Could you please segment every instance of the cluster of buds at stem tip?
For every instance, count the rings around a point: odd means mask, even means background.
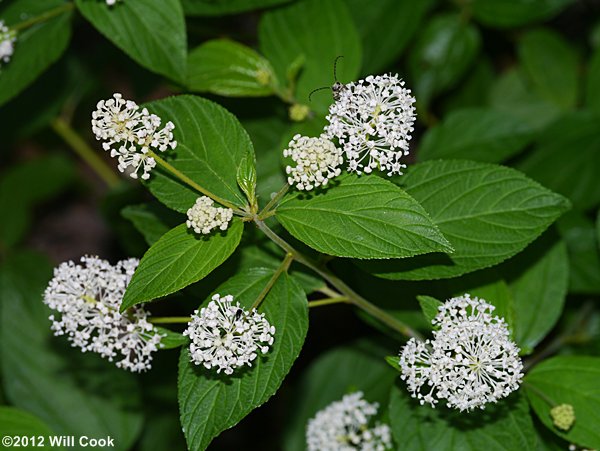
[[[212,199],[206,196],[201,196],[196,201],[194,205],[187,212],[188,219],[186,222],[187,227],[193,229],[195,233],[202,234],[210,234],[215,228],[223,231],[227,229],[233,216],[233,210],[230,208],[215,207]]]
[[[129,171],[130,176],[135,179],[141,174],[141,178],[145,180],[149,178],[150,172],[156,165],[156,161],[148,152],[157,151],[163,152],[176,147],[177,143],[174,139],[173,132],[175,127],[172,122],[168,122],[161,128],[162,121],[160,117],[151,113],[145,108],[141,108],[133,101],[123,99],[121,94],[115,93],[111,99],[98,101],[97,108],[92,114],[92,130],[97,140],[103,141],[104,150],[110,151],[111,156],[118,159],[118,169],[122,172]]]

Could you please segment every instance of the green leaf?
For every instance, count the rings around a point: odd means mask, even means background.
[[[522,71],[517,68],[512,68],[499,77],[491,89],[490,94],[490,105],[495,109],[510,115],[528,125],[532,131],[537,131],[543,128],[559,117],[562,113],[558,105],[544,99],[532,88],[531,82],[522,75]]]
[[[439,406],[434,409],[427,405],[419,405],[418,401],[410,397],[406,391],[405,384],[401,382],[392,391],[390,402],[390,415],[392,434],[396,442],[402,444],[402,451],[427,451],[435,449],[437,451],[479,451],[483,449],[492,451],[537,450],[537,439],[526,400],[517,394],[494,405],[488,405],[485,410],[472,413],[465,413]]]
[[[557,225],[561,235],[566,243],[568,251],[569,273],[569,291],[573,293],[586,294],[600,294],[600,255],[598,247],[598,241],[595,228],[593,222],[582,214],[577,212],[570,212],[558,221]]]
[[[282,136],[289,127],[288,123],[276,116],[269,116],[258,118],[255,117],[242,121],[244,128],[248,131],[256,152],[256,167],[258,184],[257,187],[257,195],[261,204],[265,205],[270,199],[271,194],[276,192],[287,182],[285,178],[283,169],[281,163],[282,148],[280,146],[280,141]]]
[[[188,343],[188,338],[180,333],[174,332],[169,329],[157,326],[155,326],[156,331],[163,336],[160,343],[160,349],[164,350],[177,348],[184,345]]]
[[[303,68],[297,81],[295,97],[298,103],[307,103],[310,92],[319,87],[332,86],[334,82],[332,74],[336,56],[344,55],[337,65],[337,77],[343,84],[357,78],[361,62],[361,52],[360,39],[348,10],[342,0],[331,0],[324,2],[317,0],[305,0],[266,13],[262,16],[259,26],[259,40],[261,52],[272,64],[280,82],[286,81],[288,69],[300,55],[305,57]],[[314,96],[310,105],[312,109],[322,114],[326,113],[331,102],[331,94],[323,92]]]
[[[481,55],[473,65],[465,76],[456,87],[441,100],[442,113],[446,115],[458,109],[487,106],[489,94],[497,75],[489,57]]]
[[[148,302],[175,292],[203,278],[220,265],[230,256],[239,244],[243,230],[243,223],[235,218],[225,232],[214,232],[210,235],[198,235],[188,228],[186,224],[179,225],[161,237],[144,255],[128,286],[121,305],[121,311],[137,304]]]
[[[600,201],[600,186],[597,182],[597,175],[600,171],[600,135],[598,131],[598,118],[591,113],[582,111],[563,116],[549,127],[538,139],[533,151],[518,165],[518,169],[535,179],[545,186],[568,197],[572,201],[574,208],[584,210],[597,205]],[[573,149],[569,156],[565,159],[565,149]]]
[[[596,114],[600,114],[600,48],[595,50],[595,51],[589,63],[587,71],[586,98],[586,105],[593,110]]]
[[[131,205],[126,207],[121,210],[121,215],[125,218],[132,222],[136,229],[142,234],[149,245],[153,245],[157,241],[172,228],[179,224],[184,220],[183,216],[172,211],[158,203],[149,204]]]
[[[513,329],[514,339],[523,351],[530,352],[553,328],[560,317],[565,301],[568,286],[569,274],[569,262],[565,243],[550,236],[544,235],[523,252],[506,263],[501,270],[509,284],[509,288],[513,299],[514,316]]]
[[[10,247],[18,244],[29,229],[33,209],[37,204],[50,199],[59,194],[73,182],[75,171],[71,160],[58,155],[52,155],[15,165],[0,175],[0,211],[6,212],[0,222],[0,246]]]
[[[573,1],[571,0],[474,0],[470,5],[475,18],[480,22],[488,26],[499,28],[507,28],[520,26],[549,19],[558,13]]]
[[[428,130],[423,139],[417,153],[418,159],[422,161],[441,158],[450,159],[465,159],[493,163],[499,163],[513,156],[522,150],[528,145],[532,138],[530,127],[525,123],[506,112],[492,110],[488,108],[470,108],[472,109],[457,110],[447,115],[440,124]]]
[[[445,14],[436,16],[428,21],[426,26],[421,30],[409,56],[409,68],[418,104],[428,105],[434,96],[445,91],[456,83],[470,66],[479,50],[480,44],[480,37],[477,28],[463,21],[458,14]]]
[[[252,144],[247,134],[235,117],[222,107],[208,100],[195,96],[183,95],[152,102],[145,104],[149,111],[160,116],[164,122],[171,121],[176,125],[173,132],[178,144],[175,150],[168,151],[162,156],[179,171],[207,190],[241,208],[247,204],[247,200],[237,185],[237,172],[247,154],[253,153]],[[201,194],[160,168],[155,168],[150,178],[146,183],[151,192],[164,204],[177,211],[186,212]]]
[[[168,77],[178,82],[184,83],[186,78],[186,66],[187,50],[186,29],[183,11],[179,0],[139,0],[118,2],[112,6],[107,5],[105,1],[87,0],[76,0],[75,2],[82,15],[102,34],[139,64],[147,69]]]
[[[428,296],[416,296],[423,314],[425,317],[429,325],[431,325],[431,322],[436,316],[439,312],[439,307],[443,305],[443,303],[436,299],[432,297]]]
[[[253,153],[249,152],[242,160],[238,168],[236,177],[238,186],[245,194],[250,204],[252,205],[256,203],[256,186],[257,182],[256,163],[256,159]]]
[[[541,422],[556,434],[582,447],[593,448],[600,448],[600,430],[598,426],[600,422],[600,392],[598,388],[598,381],[600,377],[600,358],[579,356],[559,356],[547,360],[534,367],[527,375],[525,379],[525,387],[531,404]],[[551,407],[548,400],[556,404],[569,404],[573,406],[575,412],[576,420],[570,430],[566,432],[555,427],[549,414]]]
[[[301,350],[308,329],[308,315],[307,300],[300,286],[285,274],[282,274],[260,306],[259,311],[264,312],[267,319],[276,329],[274,343],[267,355],[257,357],[252,366],[228,376],[191,363],[188,348],[183,349],[180,357],[178,386],[181,422],[189,449],[205,449],[214,437],[223,431],[234,426],[254,409],[263,404],[276,392]],[[218,288],[216,292],[223,294],[230,294],[246,308],[251,306],[274,273],[273,271],[262,268],[257,268],[237,275]]]
[[[366,259],[401,258],[435,251],[452,250],[445,239],[439,232],[421,206],[402,190],[392,183],[373,175],[361,177],[354,175],[348,175],[335,180],[321,192],[309,193],[295,192],[285,197],[276,211],[276,216],[280,223],[296,238],[318,251],[331,255]]]
[[[375,74],[384,70],[399,57],[405,49],[417,30],[422,24],[424,18],[435,2],[431,0],[412,1],[380,0],[372,3],[366,8],[363,0],[345,0],[346,4],[361,38],[363,50],[362,74]]]
[[[401,372],[401,368],[399,363],[399,359],[398,356],[387,356],[386,355],[385,360],[390,366],[396,370],[396,371]]]
[[[237,97],[255,97],[272,95],[274,91],[275,76],[272,67],[268,61],[252,49],[242,44],[225,39],[209,40],[191,51],[188,58],[188,66],[187,85],[191,91],[208,92],[224,96]]]
[[[289,0],[229,0],[225,1],[205,0],[182,0],[182,2],[186,15],[205,16],[217,16],[240,13],[257,9],[268,8],[291,1]]]
[[[385,414],[386,405],[394,379],[398,377],[398,373],[388,366],[383,358],[388,351],[366,342],[356,342],[352,348],[348,347],[337,348],[322,355],[310,365],[303,375],[298,385],[293,392],[295,396],[289,409],[284,436],[283,447],[284,451],[304,451],[306,447],[306,424],[317,412],[333,402],[339,400],[346,394],[357,391],[362,391],[367,402],[378,402],[380,407],[378,413],[378,418]]]
[[[120,449],[130,449],[141,430],[142,420],[138,385],[133,375],[116,367],[96,354],[84,353],[72,348],[64,337],[52,337],[49,318],[50,311],[42,302],[42,293],[52,275],[52,268],[44,257],[31,253],[19,253],[6,260],[0,271],[0,352],[2,360],[2,383],[8,400],[16,407],[29,411],[43,421],[58,435],[112,437]]]
[[[578,71],[579,61],[572,47],[556,32],[546,29],[538,29],[529,32],[522,37],[518,48],[520,59],[527,74],[532,81],[533,87],[543,98],[557,105],[562,109],[567,110],[571,109],[575,106],[578,96]]]
[[[397,179],[407,192],[423,206],[455,250],[452,255],[436,254],[420,256],[407,260],[361,263],[362,266],[377,276],[396,280],[416,280],[450,278],[497,264],[521,251],[569,208],[568,200],[552,192],[515,170],[501,166],[458,160],[442,160],[422,163],[409,168],[408,173]]]
[[[29,438],[29,446],[21,442],[21,447],[26,448],[30,446],[34,448],[33,444],[43,447],[50,445],[48,437],[56,435],[40,418],[26,411],[17,408],[6,406],[0,406],[0,434],[3,438],[7,436],[12,438],[19,437],[25,437]],[[63,450],[65,448],[52,446],[53,449]],[[9,450],[10,446],[2,447]],[[3,439],[3,445],[5,444]]]
[[[8,63],[2,62],[0,72],[0,106],[18,94],[30,84],[62,55],[68,44],[71,34],[71,7],[62,0],[46,0],[42,2],[35,0],[17,0],[1,12],[0,16],[9,28],[53,10],[59,13],[46,20],[37,23],[18,32],[13,54]]]

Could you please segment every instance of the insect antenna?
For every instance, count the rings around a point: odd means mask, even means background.
[[[336,82],[338,81],[337,76],[337,63],[340,58],[344,58],[344,56],[342,55],[340,55],[335,58],[334,63],[333,69],[334,81]]]
[[[328,86],[324,87],[317,88],[311,91],[308,97],[309,101],[311,101],[311,97],[313,93],[326,89],[332,89]]]

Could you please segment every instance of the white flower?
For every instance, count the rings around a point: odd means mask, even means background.
[[[402,371],[402,379],[406,381],[412,396],[420,400],[421,404],[428,403],[434,406],[438,400],[445,399],[448,406],[462,410],[483,409],[487,403],[491,403],[507,396],[513,391],[517,390],[521,381],[523,366],[519,354],[519,349],[511,339],[508,328],[503,319],[492,315],[494,307],[482,299],[466,294],[449,300],[439,308],[439,312],[432,322],[438,329],[433,332],[434,338],[423,343],[412,338],[403,349],[400,356],[400,364]]]
[[[141,179],[149,179],[150,171],[156,166],[156,162],[149,152],[158,151],[163,152],[170,148],[174,149],[177,144],[172,133],[175,128],[173,122],[168,122],[161,128],[161,118],[151,113],[145,108],[141,109],[135,102],[123,99],[121,94],[115,93],[111,99],[98,101],[97,108],[92,114],[92,130],[98,140],[104,141],[102,145],[105,151],[111,150],[111,156],[118,159],[118,168],[122,173],[131,168],[130,176],[138,179],[138,172],[142,172]]]
[[[300,190],[310,190],[316,187],[326,185],[329,180],[339,175],[342,171],[339,167],[343,162],[342,151],[335,146],[330,140],[323,136],[316,138],[303,136],[296,134],[289,143],[288,148],[283,151],[284,157],[290,157],[296,163],[296,167],[286,166],[286,172],[288,175],[288,183],[295,186]]]
[[[391,448],[391,435],[389,426],[377,423],[369,427],[370,418],[377,414],[378,403],[369,403],[363,399],[363,392],[356,392],[344,396],[341,400],[332,403],[324,409],[318,412],[315,417],[309,420],[306,432],[307,447],[309,451],[351,451],[355,450],[372,451],[382,451]]]
[[[267,353],[274,340],[275,327],[271,326],[263,314],[258,313],[255,309],[247,311],[237,303],[233,305],[233,296],[229,295],[222,297],[218,294],[214,294],[210,303],[199,311],[195,311],[187,329],[183,334],[189,336],[191,361],[197,365],[203,365],[206,369],[217,368],[218,374],[222,371],[229,376],[236,369],[246,365],[251,366],[259,351],[263,354]]]
[[[122,1],[120,0],[106,0],[106,4],[110,6],[115,5],[118,1]]]
[[[328,118],[329,124],[325,129],[327,136],[331,138],[337,137],[349,164],[348,171],[371,173],[373,169],[386,171],[388,175],[399,174],[406,166],[402,161],[402,157],[407,155],[415,118],[414,98],[409,90],[404,87],[404,81],[400,80],[397,75],[386,74],[381,76],[368,76],[365,80],[361,80],[344,85],[339,91],[339,98],[330,106]]]
[[[54,271],[54,276],[44,293],[44,303],[57,312],[57,316],[51,314],[52,328],[57,336],[66,334],[73,347],[79,347],[84,352],[95,352],[111,361],[118,359],[116,366],[135,372],[140,372],[151,368],[152,353],[159,348],[161,337],[152,324],[147,321],[148,314],[140,307],[134,307],[121,314],[119,308],[126,288],[139,262],[136,258],[122,261],[113,266],[108,262],[95,257],[83,256],[80,265],[71,261],[62,263]]]
[[[16,39],[16,33],[8,28],[5,24],[4,21],[0,20],[0,62],[8,63],[14,51],[14,46]]]
[[[226,230],[233,216],[233,210],[229,208],[225,208],[215,207],[212,199],[206,196],[201,196],[196,201],[194,205],[187,212],[188,219],[186,222],[188,228],[192,228],[197,234],[209,234],[213,229],[218,228],[221,230]]]

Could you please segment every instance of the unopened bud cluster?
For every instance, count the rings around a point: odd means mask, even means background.
[[[192,228],[197,234],[209,234],[215,229],[226,230],[233,216],[233,210],[229,208],[225,208],[215,207],[213,200],[206,196],[201,196],[196,201],[194,205],[187,212],[188,219],[186,222],[188,228]]]
[[[132,178],[138,178],[140,171],[142,179],[148,179],[151,171],[156,165],[156,161],[149,153],[157,151],[163,152],[169,149],[174,149],[178,143],[174,140],[173,131],[175,127],[172,122],[168,122],[161,128],[162,121],[160,117],[151,113],[145,108],[141,109],[135,102],[123,99],[121,94],[115,93],[111,99],[98,101],[97,108],[92,114],[92,130],[97,140],[103,141],[104,150],[110,151],[111,156],[118,159],[118,169],[122,172],[128,171]]]

